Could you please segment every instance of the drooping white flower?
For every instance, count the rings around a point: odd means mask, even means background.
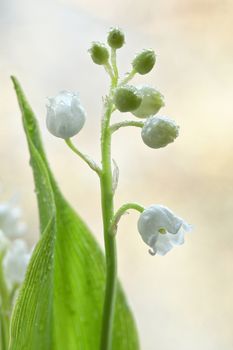
[[[11,245],[7,251],[4,257],[3,262],[3,269],[7,285],[10,290],[16,286],[18,286],[23,282],[25,275],[26,270],[30,259],[31,254],[29,251],[25,241],[21,240],[22,239],[17,239],[11,243]]]
[[[137,109],[132,111],[132,114],[139,118],[147,118],[152,115],[155,115],[164,105],[164,98],[162,94],[154,88],[147,85],[144,85],[136,87],[141,95],[142,99],[142,101],[140,105]]]
[[[14,200],[5,203],[1,203],[0,206],[0,230],[2,230],[5,235],[9,238],[14,238],[22,236],[25,232],[26,226],[21,220],[21,210],[20,208],[15,206]]]
[[[179,126],[172,120],[166,117],[161,117],[153,116],[149,118],[148,118],[145,123],[141,131],[141,134],[143,142],[148,146],[155,149],[167,146],[170,143],[174,142],[174,141],[179,134]]]
[[[60,138],[67,139],[77,134],[82,128],[85,122],[86,116],[85,111],[80,102],[79,96],[78,94],[66,91],[63,91],[53,98],[49,98],[49,103],[47,106],[47,113],[46,122],[48,130],[55,136]]]
[[[152,248],[148,251],[153,255],[157,254],[162,256],[166,254],[176,245],[180,245],[184,243],[184,233],[191,231],[191,226],[188,224],[181,218],[172,213],[169,209],[164,206],[160,205],[152,205],[143,211],[139,218],[138,223],[138,230],[144,242]]]

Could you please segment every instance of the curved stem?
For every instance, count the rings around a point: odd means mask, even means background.
[[[126,76],[119,84],[119,86],[126,84],[133,78],[136,74],[137,73],[135,69],[133,68]]]
[[[69,148],[83,160],[87,163],[89,167],[93,170],[100,176],[101,174],[101,170],[99,166],[89,157],[88,156],[83,154],[82,152],[78,150],[74,144],[72,143],[71,139],[66,139],[65,141]]]
[[[122,127],[126,127],[131,126],[138,127],[142,128],[144,126],[144,122],[142,121],[125,121],[117,123],[116,123],[112,125],[111,126],[111,131],[112,133],[116,131],[120,128]]]
[[[118,224],[121,218],[129,209],[133,209],[141,213],[146,209],[140,205],[136,203],[127,203],[123,205],[118,209],[113,218],[111,226],[111,232],[112,234],[116,234]]]

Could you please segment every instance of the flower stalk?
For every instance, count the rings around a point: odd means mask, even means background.
[[[83,160],[86,164],[100,176],[101,174],[101,170],[99,166],[88,156],[84,154],[75,147],[76,146],[72,143],[71,139],[66,139],[65,141],[69,148]]]
[[[117,210],[117,211],[113,218],[111,228],[111,232],[112,234],[116,234],[117,230],[118,224],[122,216],[130,209],[132,209],[137,211],[140,213],[142,213],[143,212],[145,208],[140,205],[136,203],[127,203],[123,205]]]
[[[133,79],[137,72],[136,71],[133,67],[132,70],[128,73],[126,75],[119,84],[119,86],[122,86],[126,84]]]
[[[102,320],[102,326],[100,344],[100,350],[110,350],[112,342],[112,334],[114,314],[117,280],[117,257],[115,237],[112,233],[111,221],[114,215],[114,204],[113,200],[114,198],[113,185],[111,161],[111,138],[110,121],[113,109],[112,92],[117,82],[113,77],[109,95],[105,102],[105,108],[101,131],[101,146],[102,168],[102,173],[100,179],[102,212],[106,262],[106,284]]]
[[[118,76],[118,69],[116,61],[116,50],[117,49],[113,48],[111,50],[111,62],[113,69],[114,75],[113,79],[115,80],[116,84],[117,84],[119,74]]]
[[[111,155],[111,139],[114,132],[123,127],[133,126],[141,128],[141,139],[149,148],[159,148],[164,147],[173,142],[178,135],[179,127],[171,120],[165,117],[157,117],[157,113],[164,105],[164,99],[162,94],[154,88],[146,85],[139,87],[128,84],[136,74],[145,75],[153,69],[156,61],[156,56],[153,50],[149,49],[143,50],[136,55],[132,62],[132,67],[129,73],[125,75],[123,79],[119,79],[119,75],[117,63],[117,50],[123,46],[125,42],[124,33],[118,28],[111,28],[108,34],[107,42],[112,52],[110,52],[104,43],[93,42],[89,52],[94,63],[104,67],[110,79],[110,88],[108,96],[104,100],[104,110],[101,128],[101,166],[99,166],[88,156],[79,151],[69,138],[80,132],[85,120],[84,110],[76,94],[62,91],[58,96],[49,100],[52,104],[48,110],[47,118],[51,133],[64,139],[69,148],[75,153],[95,171],[100,179],[102,215],[105,250],[106,270],[106,279],[102,318],[102,324],[100,337],[99,350],[111,350],[113,343],[113,329],[117,284],[117,260],[116,235],[119,221],[126,212],[131,209],[138,211],[140,215],[138,222],[138,230],[143,240],[150,248],[150,254],[164,255],[176,245],[184,243],[184,234],[190,230],[189,225],[182,219],[173,214],[168,208],[160,205],[153,205],[147,209],[136,203],[127,203],[123,205],[114,213],[114,194],[117,186],[119,173],[118,167]],[[144,121],[126,120],[111,124],[111,115],[115,110],[132,113],[136,117]],[[112,160],[115,167],[112,171]]]
[[[140,121],[126,121],[128,120],[117,123],[111,125],[111,132],[113,133],[119,129],[123,127],[133,126],[136,127],[142,128],[144,126],[144,122]]]

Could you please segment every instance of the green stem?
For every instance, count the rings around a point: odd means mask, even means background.
[[[119,84],[119,86],[127,84],[135,75],[137,73],[135,69],[133,68],[126,76]]]
[[[69,148],[83,160],[87,163],[89,167],[93,170],[100,176],[101,172],[101,170],[99,166],[89,157],[88,156],[83,154],[82,152],[78,150],[72,142],[71,139],[66,139],[65,141]]]
[[[118,71],[116,57],[116,49],[112,48],[111,51],[111,62],[114,74],[114,84],[117,85],[119,76]]]
[[[114,313],[116,296],[117,282],[117,254],[113,223],[114,213],[114,194],[111,162],[111,144],[112,130],[110,124],[111,116],[115,108],[113,102],[113,94],[118,82],[118,71],[116,63],[116,52],[112,49],[111,60],[112,68],[109,64],[104,67],[108,72],[111,78],[111,86],[109,96],[105,99],[104,113],[101,130],[101,146],[102,166],[102,170],[100,174],[101,198],[103,224],[105,249],[106,269],[106,283],[104,301],[102,319],[102,325],[100,342],[100,346],[99,350],[112,350],[112,339],[113,331]],[[135,74],[133,70],[123,81],[123,83],[130,80]],[[135,209],[140,207],[138,205],[134,204]]]
[[[112,68],[109,62],[107,62],[104,66],[104,67],[106,71],[110,77],[113,82],[114,79],[114,73]]]
[[[123,205],[117,210],[117,211],[114,216],[112,220],[111,229],[112,234],[116,234],[118,224],[121,218],[129,209],[133,209],[141,213],[146,209],[140,205],[136,203],[127,203]]]
[[[114,196],[112,182],[111,155],[111,141],[110,120],[113,109],[112,96],[112,92],[114,88],[113,82],[112,85],[109,96],[106,100],[105,105],[105,111],[102,124],[101,137],[102,170],[101,181],[100,180],[101,188],[101,195],[102,211],[105,247],[106,269],[106,284],[104,302],[102,320],[102,326],[100,344],[100,350],[110,350],[112,347],[112,336],[115,304],[117,280],[117,258],[115,237],[113,235],[111,231],[111,224],[114,213],[114,209],[113,198]]]
[[[1,310],[0,315],[0,349],[3,350],[8,350],[9,338],[9,321]]]
[[[138,127],[142,128],[144,126],[144,122],[142,121],[125,121],[117,123],[116,123],[112,125],[111,126],[111,131],[112,133],[116,131],[120,128],[122,127],[126,127],[131,126]]]

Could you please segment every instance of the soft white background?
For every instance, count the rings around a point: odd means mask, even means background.
[[[144,47],[153,47],[158,55],[157,67],[150,75],[135,79],[135,83],[147,82],[156,87],[166,96],[166,106],[162,113],[175,119],[181,128],[180,136],[175,143],[161,150],[151,150],[142,143],[139,130],[125,129],[114,136],[113,154],[120,167],[120,182],[116,199],[116,207],[125,201],[136,201],[143,204],[162,203],[194,225],[194,232],[188,236],[184,246],[176,249],[165,257],[151,257],[136,230],[137,214],[132,214],[122,220],[118,237],[119,271],[138,324],[143,350],[233,350],[232,324],[233,320],[233,179],[232,66],[233,53],[232,36],[232,24],[233,6],[230,0],[196,0],[143,1],[121,0],[117,1],[69,0],[58,1],[52,0],[0,0],[0,181],[4,189],[2,200],[16,192],[20,193],[25,219],[29,225],[28,239],[31,244],[38,238],[38,222],[32,178],[27,149],[20,120],[20,115],[9,77],[11,73],[18,76],[39,119],[50,162],[64,193],[87,222],[102,245],[102,239],[98,181],[86,166],[69,151],[61,140],[53,138],[45,129],[45,98],[63,89],[79,91],[88,114],[86,126],[75,140],[81,149],[99,159],[98,139],[101,108],[101,96],[106,93],[108,80],[103,70],[91,62],[87,50],[92,40],[104,40],[108,29],[112,25],[120,25],[125,31],[127,44],[118,55],[122,72],[128,71],[133,54]],[[121,121],[125,116],[118,114],[115,118]]]

